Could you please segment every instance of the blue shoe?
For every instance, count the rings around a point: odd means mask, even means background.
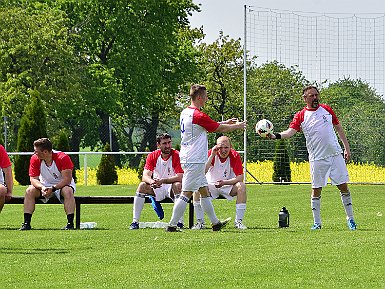
[[[130,231],[131,230],[139,229],[139,223],[137,222],[133,222],[129,227]]]
[[[353,219],[348,219],[347,222],[347,224],[350,230],[354,230],[352,231],[356,230],[357,226]]]
[[[320,230],[322,228],[321,224],[317,223],[314,223],[312,227],[311,226],[311,230]]]
[[[149,196],[153,208],[160,220],[162,220],[164,217],[164,212],[162,207],[160,203],[161,202],[156,201],[156,200],[153,196]]]
[[[184,224],[180,222],[179,223],[178,221],[177,226],[179,229],[183,229],[184,228]]]

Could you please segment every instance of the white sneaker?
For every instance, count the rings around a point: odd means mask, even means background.
[[[234,227],[237,229],[244,230],[248,228],[242,223],[242,220],[236,220],[234,224]]]
[[[201,222],[197,222],[191,229],[192,230],[201,230],[205,229],[205,223]]]

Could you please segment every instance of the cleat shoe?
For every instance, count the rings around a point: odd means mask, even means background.
[[[26,230],[31,230],[31,228],[30,224],[26,223],[23,223],[19,230],[21,231]]]
[[[139,223],[137,222],[132,222],[130,226],[129,227],[130,231],[131,230],[139,229]]]
[[[180,222],[179,223],[178,221],[177,226],[179,229],[183,229],[184,228],[184,224]]]
[[[181,231],[177,228],[179,227],[173,226],[168,225],[165,230],[167,232],[179,232]]]
[[[316,223],[315,222],[311,228],[311,230],[320,230],[322,226],[320,225],[322,224]]]
[[[357,226],[353,219],[348,219],[347,222],[347,224],[350,230],[354,230],[352,231],[356,230]]]
[[[164,212],[162,207],[160,203],[161,202],[156,201],[156,200],[153,196],[149,196],[153,208],[160,220],[162,220],[164,217]]]
[[[215,231],[219,231],[227,225],[231,219],[231,217],[228,218],[223,221],[219,221],[217,224],[213,225],[212,226],[212,230]]]
[[[192,228],[191,226],[191,230],[201,230],[205,229],[205,223],[203,222],[197,222]]]
[[[234,227],[237,229],[242,230],[246,230],[247,228],[242,222],[242,220],[236,220],[234,224]]]
[[[67,223],[67,225],[61,229],[65,230],[74,230],[75,228],[73,223]]]

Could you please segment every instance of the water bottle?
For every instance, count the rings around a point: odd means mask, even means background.
[[[91,229],[96,228],[97,224],[96,222],[83,222],[85,223],[80,223],[80,229]]]
[[[289,227],[289,213],[285,206],[280,210],[279,215],[279,219],[278,223],[280,228]]]

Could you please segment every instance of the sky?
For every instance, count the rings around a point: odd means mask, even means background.
[[[384,0],[246,0],[242,1],[234,0],[192,0],[196,4],[200,4],[201,12],[193,14],[190,20],[192,27],[199,27],[203,26],[204,32],[206,35],[204,42],[211,43],[217,39],[221,30],[227,35],[234,39],[241,38],[243,39],[244,5],[250,5],[256,7],[292,11],[311,12],[315,12],[323,14],[336,13],[349,13],[353,14],[370,13],[385,13],[385,4]]]

